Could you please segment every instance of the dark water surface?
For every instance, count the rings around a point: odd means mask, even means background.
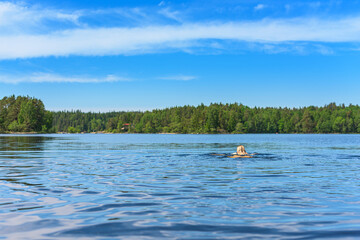
[[[243,239],[294,239],[335,238],[360,239],[360,135],[354,135],[91,135],[84,135],[40,135],[22,136],[0,135],[0,238],[11,239],[87,239],[91,238],[102,239]],[[259,152],[253,159],[235,159],[211,155],[213,153],[233,153],[239,144],[245,145],[248,152]]]

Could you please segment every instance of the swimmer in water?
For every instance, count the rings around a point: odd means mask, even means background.
[[[212,154],[210,155],[221,156],[225,156],[231,158],[251,158],[257,153],[249,154],[247,153],[244,146],[243,145],[239,145],[236,152],[231,154],[232,155],[222,154]]]
[[[243,145],[239,145],[236,152],[232,154],[233,155],[228,157],[231,158],[252,158],[252,155],[255,155],[253,154],[248,154],[246,151],[244,146]]]
[[[237,151],[234,153],[232,154],[236,155],[234,154],[239,155],[247,155],[249,154],[245,151],[245,147],[242,145],[241,145],[237,147]]]

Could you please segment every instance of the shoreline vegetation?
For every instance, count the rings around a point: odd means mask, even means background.
[[[0,100],[0,133],[21,134],[48,133],[144,133],[171,134],[231,134],[254,133],[360,133],[360,106],[351,104],[347,106],[331,103],[322,107],[312,106],[297,108],[250,107],[237,103],[229,104],[213,103],[208,106],[203,105],[175,107],[142,112],[138,111],[126,112],[115,112],[99,113],[75,111],[47,111],[42,101],[35,98],[21,96],[15,97],[14,95]]]
[[[137,133],[119,132],[121,133],[115,132],[110,132],[101,131],[97,132],[82,132],[78,133],[78,132],[73,133],[67,132],[0,132],[0,136],[1,134],[18,135],[29,135],[50,134],[56,134],[60,135],[65,134],[72,134],[76,135],[91,134],[95,135],[98,134],[110,134],[108,135],[117,134],[125,134],[123,135],[130,134],[128,135],[135,134],[151,134],[172,135],[180,135],[184,134],[195,135],[213,135],[222,134],[226,135],[239,134],[247,135],[245,134],[301,134],[327,134],[331,135],[346,134],[360,134],[358,133]]]
[[[73,134],[77,135],[86,134],[126,134],[151,134],[172,135],[179,135],[183,134],[198,135],[206,135],[206,134],[210,135],[223,134],[227,135],[236,134],[333,134],[331,135],[338,134],[345,134],[343,133],[277,133],[279,132],[273,133],[168,133],[164,132],[154,133],[149,133],[139,132],[141,133],[133,132],[115,132],[100,131],[96,132],[0,132],[0,134],[19,135],[28,135],[49,134],[60,134],[58,135],[65,134]],[[344,133],[347,134],[360,134],[358,133]]]
[[[68,134],[79,135],[90,134],[94,135],[103,134],[110,135],[115,134],[125,135],[129,134],[130,135],[135,134],[133,135],[140,134],[151,134],[170,135],[187,135],[185,134],[194,135],[214,135],[221,134],[225,135],[242,134],[244,135],[249,134],[260,134],[258,135],[265,134],[278,134],[282,135],[287,134],[327,134],[331,135],[346,134],[360,134],[358,133],[137,133],[119,132],[121,133],[115,132],[110,132],[100,131],[98,132],[82,132],[78,133],[78,132],[73,133],[67,132],[0,132],[0,135],[29,135],[56,134],[61,135]]]

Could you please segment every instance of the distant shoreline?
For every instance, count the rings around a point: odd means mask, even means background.
[[[0,123],[0,132],[16,134],[56,133],[60,134],[69,133],[109,134],[114,133],[118,134],[139,133],[174,134],[216,134],[281,133],[292,134],[305,133],[324,133],[328,134],[347,133],[360,133],[360,105],[338,105],[331,103],[322,107],[311,106],[303,108],[268,108],[250,107],[237,103],[213,103],[207,106],[203,104],[196,106],[185,105],[144,112],[132,112],[84,113],[80,111],[73,111],[51,112],[46,110],[42,100],[25,96],[12,96],[0,99],[0,108],[8,109],[1,112]]]
[[[308,135],[312,134],[321,135],[331,135],[350,134],[354,134],[355,135],[360,133],[117,133],[105,132],[75,133],[59,132],[55,133],[25,132],[6,132],[4,133],[0,133],[0,135],[46,135],[51,134],[62,135],[66,134],[77,135],[101,134],[106,135],[128,135],[126,134],[133,135],[145,134],[168,135],[241,135],[260,134],[283,135]]]

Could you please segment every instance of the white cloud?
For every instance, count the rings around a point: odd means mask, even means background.
[[[168,8],[164,8],[160,10],[159,13],[167,18],[174,20],[178,22],[182,22],[182,20],[180,16],[180,12],[178,11],[173,11]]]
[[[27,76],[2,75],[0,75],[0,83],[14,84],[27,82],[30,83],[86,83],[97,83],[112,82],[127,81],[131,81],[130,79],[116,76],[114,75],[108,75],[104,77],[97,78],[93,77],[83,77],[79,76],[73,77],[57,75],[58,74],[40,73],[34,73]]]
[[[160,51],[171,48],[175,49],[188,48],[202,40],[227,40],[264,43],[311,42],[337,43],[342,42],[360,42],[360,17],[336,20],[304,19],[300,18],[296,19],[271,20],[271,19],[249,22],[208,23],[194,24],[185,24],[178,26],[167,25],[163,26],[153,26],[129,28],[93,28],[59,31],[46,34],[28,34],[8,35],[0,34],[0,59],[11,59],[56,56],[83,55],[83,56],[104,55],[135,54]]]
[[[254,9],[256,11],[261,10],[267,7],[265,6],[267,5],[261,4],[259,4],[255,6]]]
[[[26,75],[18,75],[12,74],[14,75],[6,74],[0,75],[0,83],[10,84],[29,83],[104,83],[123,82],[127,82],[134,81],[134,79],[122,77],[115,75],[110,74],[105,76],[100,77],[78,76],[65,76],[57,74],[49,73],[44,73],[41,72],[37,73],[33,73]],[[160,77],[156,78],[162,80],[177,81],[188,81],[197,79],[199,77],[188,75],[172,75],[170,76]]]
[[[227,22],[211,22],[185,23],[174,25],[155,24],[151,22],[148,15],[141,10],[136,8],[126,11],[122,9],[117,9],[115,14],[122,15],[129,19],[134,18],[137,27],[92,27],[79,22],[82,16],[101,13],[89,11],[66,12],[61,10],[42,9],[8,2],[0,2],[0,60],[11,59],[58,56],[69,56],[73,55],[88,56],[121,55],[139,54],[168,51],[181,51],[192,53],[198,48],[209,50],[220,50],[214,46],[221,46],[223,51],[243,42],[267,45],[274,44],[281,47],[280,44],[297,43],[356,43],[360,42],[360,17],[352,17],[336,19],[304,18],[280,19],[269,19],[249,21]],[[156,13],[181,23],[180,13],[165,8]],[[60,23],[62,29],[56,28],[60,24],[55,24],[48,28],[44,27],[46,20],[51,20],[64,21],[71,23],[71,27]],[[265,4],[258,4],[254,9],[259,10],[265,8]],[[111,15],[114,9],[103,12]]]
[[[163,80],[167,80],[182,81],[188,81],[197,79],[197,77],[196,76],[182,75],[176,75],[174,76],[169,76],[163,77],[159,77],[159,79]]]
[[[38,9],[34,7],[29,7],[24,4],[16,4],[9,2],[0,2],[0,28],[1,32],[14,32],[25,31],[30,29],[34,31],[39,28],[42,22],[48,20],[54,20],[62,22],[69,22],[77,25],[79,19],[81,15],[80,12],[75,12],[67,13],[60,10],[44,9]]]

